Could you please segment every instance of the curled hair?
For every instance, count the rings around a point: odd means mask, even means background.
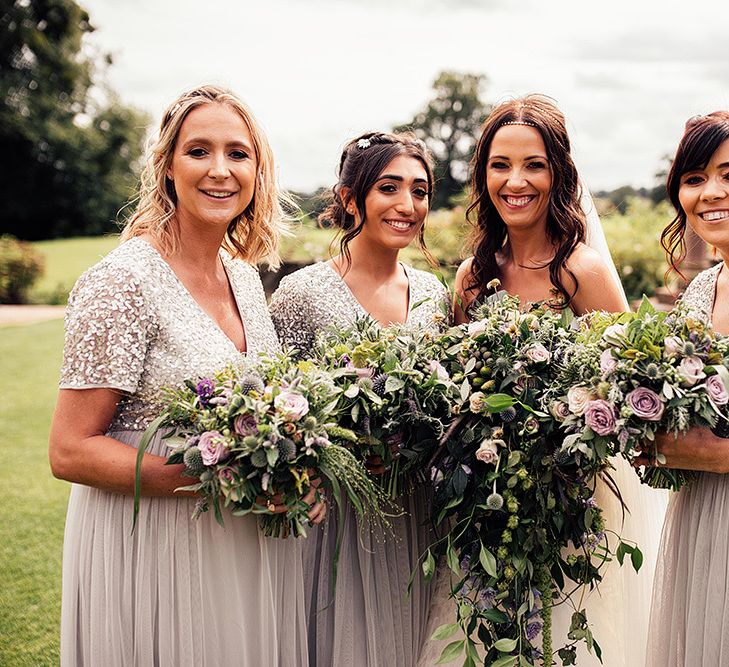
[[[586,239],[585,215],[580,205],[581,190],[577,171],[570,153],[570,143],[563,114],[551,99],[543,95],[531,94],[524,97],[505,102],[494,108],[485,122],[471,163],[472,179],[472,201],[467,210],[467,217],[474,227],[470,241],[473,251],[473,258],[470,277],[466,284],[467,290],[473,291],[477,300],[486,294],[486,286],[492,279],[501,277],[496,255],[508,243],[508,229],[488,194],[486,168],[493,139],[497,131],[506,124],[523,124],[535,128],[543,138],[552,175],[552,182],[548,206],[546,231],[548,240],[558,248],[548,264],[550,280],[561,298],[561,307],[568,307],[578,288],[576,276],[567,266],[567,261],[579,243]],[[570,293],[562,281],[563,271],[570,275],[574,283],[574,289]]]
[[[411,133],[394,133],[368,132],[348,142],[341,155],[338,171],[338,180],[332,189],[328,206],[318,217],[319,223],[326,223],[339,228],[339,252],[345,259],[347,270],[351,265],[350,242],[361,233],[366,217],[365,200],[367,195],[388,164],[400,155],[411,157],[419,161],[426,172],[428,191],[428,205],[430,206],[434,188],[433,159],[424,143]],[[424,241],[424,224],[419,231],[418,242],[421,250],[430,264],[437,267],[437,263],[427,248]],[[347,212],[347,204],[353,200],[363,224],[357,225],[355,216]],[[347,188],[347,201],[343,200],[342,191]]]
[[[257,163],[257,172],[253,197],[247,208],[229,223],[222,245],[233,257],[239,257],[250,263],[265,261],[274,269],[279,265],[278,245],[281,235],[287,231],[288,223],[282,204],[288,204],[290,199],[277,188],[273,154],[265,134],[248,107],[231,91],[211,85],[206,85],[184,93],[168,107],[163,116],[157,138],[152,141],[141,177],[136,209],[126,223],[121,236],[122,241],[147,234],[157,242],[164,253],[170,255],[178,251],[180,230],[175,218],[177,198],[174,183],[167,175],[182,125],[191,111],[206,104],[223,104],[228,106],[243,119],[251,135]]]
[[[674,271],[685,281],[685,277],[678,267],[686,255],[685,237],[687,221],[686,213],[680,203],[679,194],[682,176],[688,172],[704,169],[720,145],[729,138],[729,111],[716,111],[704,116],[695,116],[688,120],[667,178],[667,191],[669,199],[677,213],[661,234],[661,244],[666,252],[669,268],[665,275],[666,280]]]

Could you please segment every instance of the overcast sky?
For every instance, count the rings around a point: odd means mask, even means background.
[[[729,2],[707,0],[696,2],[665,0],[409,0],[266,0],[210,1],[205,5],[199,0],[81,0],[97,30],[89,40],[96,49],[113,54],[114,63],[106,76],[123,100],[151,112],[156,125],[165,106],[184,90],[208,81],[230,87],[246,100],[266,129],[276,153],[282,184],[296,191],[331,185],[344,141],[367,130],[384,130],[408,121],[430,98],[433,78],[444,68],[484,74],[489,78],[484,98],[490,102],[529,92],[542,92],[555,98],[567,116],[577,165],[593,191],[626,184],[652,186],[663,155],[674,150],[687,117],[729,106]]]

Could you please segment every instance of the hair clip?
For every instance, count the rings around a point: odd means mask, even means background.
[[[180,101],[169,111],[168,118],[172,118],[176,113],[183,105],[183,101]]]
[[[534,123],[529,121],[521,121],[515,120],[513,121],[509,121],[503,122],[499,125],[501,126],[510,125],[521,125],[533,127],[537,127],[538,126]]]
[[[360,149],[366,149],[370,147],[371,145],[371,140],[368,138],[362,138],[357,141],[357,147]]]

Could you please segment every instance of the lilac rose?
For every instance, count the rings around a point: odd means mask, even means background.
[[[205,431],[200,437],[198,444],[202,457],[203,463],[207,466],[214,465],[223,460],[230,454],[227,446],[227,442],[224,436],[217,431]]]
[[[552,402],[550,408],[550,412],[555,419],[560,422],[564,421],[570,414],[569,407],[564,401],[556,400]]]
[[[308,401],[305,396],[297,392],[286,390],[276,396],[274,403],[275,407],[285,420],[294,421],[299,419],[308,413],[309,409]]]
[[[258,434],[258,428],[256,420],[254,416],[249,414],[243,414],[236,417],[234,421],[234,431],[239,435],[244,437]]]
[[[707,380],[705,386],[706,391],[712,401],[717,405],[726,405],[729,401],[729,394],[723,381],[719,375],[712,375]]]
[[[615,413],[612,405],[608,402],[602,399],[598,399],[589,402],[586,407],[584,413],[586,425],[590,427],[597,435],[605,436],[614,433],[616,425]]]
[[[690,356],[682,359],[678,367],[678,371],[684,383],[688,386],[692,386],[705,377],[703,360],[696,356]]]
[[[647,421],[660,421],[664,411],[664,406],[659,396],[655,392],[650,389],[642,387],[638,387],[626,396],[626,402],[636,416]]]

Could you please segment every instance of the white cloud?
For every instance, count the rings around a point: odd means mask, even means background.
[[[96,30],[92,42],[116,56],[108,78],[124,99],[160,116],[165,106],[182,90],[207,81],[229,86],[247,100],[268,131],[278,158],[283,184],[296,190],[331,184],[340,149],[347,139],[367,129],[385,129],[406,121],[429,99],[431,81],[441,69],[483,72],[490,78],[487,95],[491,100],[528,92],[543,92],[556,98],[568,117],[577,163],[594,190],[630,183],[649,186],[662,156],[674,148],[687,116],[729,106],[729,64],[724,56],[728,10],[717,0],[692,7],[660,0],[618,0],[600,5],[572,0],[554,2],[490,0],[364,0],[298,2],[287,0],[247,2],[220,1],[204,7],[191,0],[153,0],[118,3],[111,0],[85,0]]]

